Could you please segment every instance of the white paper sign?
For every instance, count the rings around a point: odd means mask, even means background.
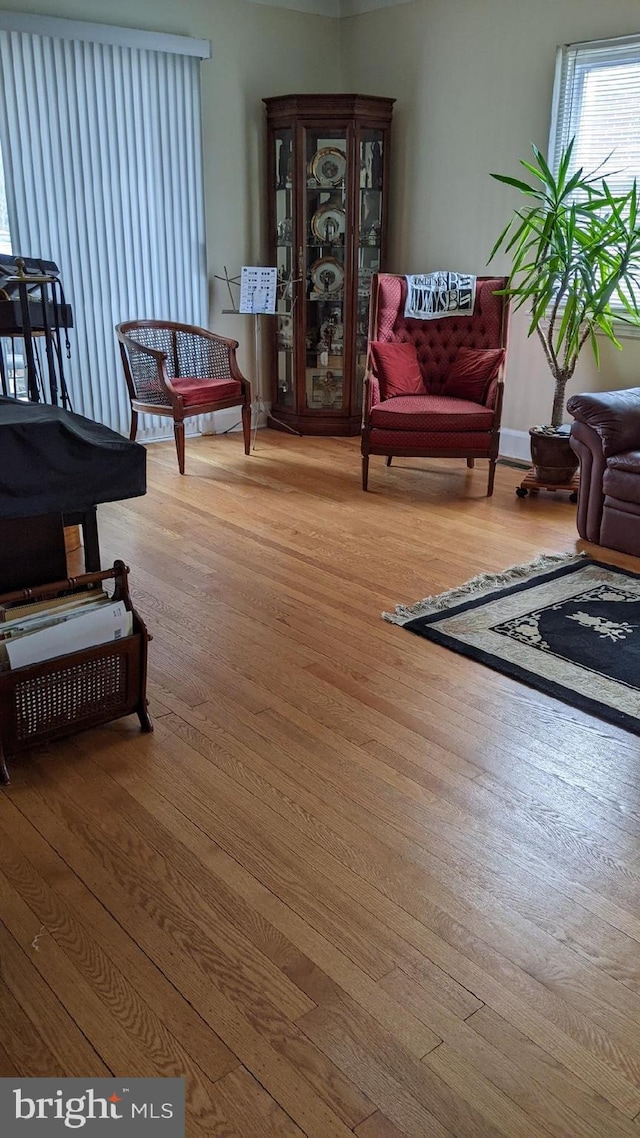
[[[240,306],[238,310],[242,313],[274,313],[276,308],[277,267],[242,266],[241,273]]]

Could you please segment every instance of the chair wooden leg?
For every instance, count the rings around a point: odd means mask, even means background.
[[[182,476],[185,472],[185,435],[184,422],[180,421],[174,421],[174,433],[179,467],[179,471]]]
[[[362,487],[363,491],[367,491],[368,487],[368,479],[369,459],[369,455],[362,455]]]
[[[493,496],[496,466],[497,460],[495,459],[490,459],[489,468],[488,487],[487,492],[487,496]]]
[[[389,455],[386,459],[386,466],[389,467],[391,466],[393,456]]]
[[[131,441],[135,441],[137,435],[138,419],[138,412],[131,410],[130,440]]]
[[[136,709],[139,720],[142,733],[152,733],[154,729],[152,720],[149,714],[147,701],[144,699],[139,702]]]
[[[475,461],[473,457],[468,457],[466,461],[467,461],[467,466],[470,470],[474,468]]]
[[[247,405],[243,405],[241,410],[242,418],[242,423],[244,442],[244,454],[249,456],[251,447],[251,407]]]

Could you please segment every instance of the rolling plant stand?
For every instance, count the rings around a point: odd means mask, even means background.
[[[525,475],[520,484],[516,489],[516,495],[521,498],[525,498],[530,493],[536,493],[540,490],[544,490],[552,492],[560,491],[569,493],[571,503],[576,503],[578,499],[579,479],[579,473],[577,470],[569,482],[561,484],[549,484],[545,481],[541,481],[535,476],[534,469],[530,468]]]

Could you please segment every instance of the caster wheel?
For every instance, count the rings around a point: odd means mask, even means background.
[[[520,498],[525,498],[528,494],[528,489],[521,487],[516,488],[516,495]]]
[[[576,491],[573,491],[570,495],[570,501],[571,503],[576,504],[578,500],[578,495]]]

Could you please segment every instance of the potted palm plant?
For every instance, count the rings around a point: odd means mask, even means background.
[[[530,182],[495,173],[490,176],[519,190],[528,200],[514,214],[496,241],[488,261],[500,250],[511,256],[511,269],[505,293],[512,297],[515,309],[525,306],[530,310],[529,336],[536,332],[555,386],[550,422],[530,429],[534,475],[544,484],[561,485],[569,481],[578,463],[568,443],[569,427],[563,425],[566,386],[573,376],[582,348],[589,342],[598,367],[600,362],[599,335],[604,335],[618,350],[622,347],[616,335],[614,321],[621,319],[640,327],[640,224],[636,183],[625,193],[615,194],[597,169],[586,175],[583,168],[572,169],[573,139],[562,153],[555,176],[539,149],[533,145],[533,162],[520,161],[530,175]]]

